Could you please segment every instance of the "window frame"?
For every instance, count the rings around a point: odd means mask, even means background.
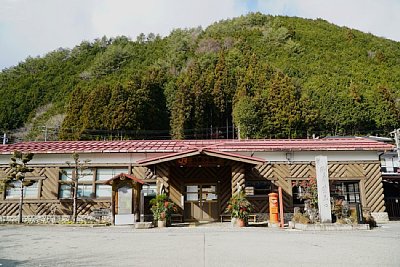
[[[109,196],[97,196],[98,186],[103,185],[105,181],[106,181],[113,177],[107,177],[107,179],[101,179],[103,180],[98,179],[98,175],[99,171],[107,169],[107,170],[123,170],[127,173],[129,173],[129,167],[127,166],[110,167],[108,166],[103,167],[102,165],[98,167],[89,167],[88,170],[90,170],[90,174],[86,176],[91,176],[91,179],[82,180],[78,179],[78,191],[80,186],[84,192],[86,190],[81,187],[91,186],[91,193],[87,196],[78,196],[78,198],[83,199],[110,199],[112,195],[112,191]],[[58,183],[59,184],[58,189],[58,199],[72,199],[72,188],[73,180],[72,182],[73,170],[75,168],[67,167],[61,167],[59,173],[60,173]],[[69,185],[69,197],[61,197],[61,195],[65,189],[61,188],[66,185]],[[63,174],[62,170],[71,170],[70,176]],[[110,175],[115,176],[121,172],[116,171],[115,173],[112,171]],[[110,191],[112,190],[110,186]]]
[[[271,180],[267,179],[258,179],[256,180],[246,180],[245,183],[245,188],[248,187],[253,187],[254,189],[254,194],[252,195],[246,195],[246,197],[268,197],[268,194],[272,192],[272,184]],[[267,187],[265,189],[255,189],[257,188],[253,185],[256,183],[261,183],[259,182],[266,183]],[[266,193],[260,193],[259,194],[260,190],[262,190]]]
[[[28,188],[29,188],[34,185],[28,186],[24,186],[24,194],[23,198],[27,200],[35,200],[40,199],[40,195],[42,183],[42,179],[41,178],[37,178],[29,179],[29,177],[26,177],[26,180],[32,181],[36,182],[33,184],[36,184],[36,188],[34,196],[33,195],[26,195],[27,189]],[[5,189],[3,194],[4,198],[2,199],[7,200],[19,200],[20,198],[20,187],[18,184],[18,186],[8,189],[7,188]],[[11,189],[17,191],[17,195],[16,193],[15,197],[10,197],[12,198],[7,197],[8,193],[8,191]],[[11,183],[20,183],[20,181],[14,181]]]

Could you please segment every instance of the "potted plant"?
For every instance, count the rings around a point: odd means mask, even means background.
[[[154,221],[158,221],[157,222],[158,227],[165,227],[167,223],[170,219],[172,213],[176,211],[176,205],[169,199],[167,195],[163,194],[159,194],[161,195],[158,195],[154,198],[150,200],[151,210],[153,214]]]
[[[229,202],[227,207],[226,212],[231,214],[232,220],[235,221],[236,225],[240,227],[244,227],[247,223],[249,215],[252,210],[252,205],[246,198],[244,193],[243,192],[239,192],[239,193],[232,196]]]

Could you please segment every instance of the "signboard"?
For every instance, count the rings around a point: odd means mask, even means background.
[[[105,208],[102,208],[98,209],[93,209],[92,213],[91,215],[95,217],[99,217],[108,216],[110,214],[110,210]]]
[[[176,164],[179,166],[192,167],[216,167],[223,166],[224,162],[224,160],[220,158],[204,156],[194,156],[196,157],[191,157],[181,158],[176,160]]]
[[[118,209],[117,214],[132,214],[132,187],[124,186],[125,187],[118,188]]]
[[[320,219],[321,223],[331,223],[331,212],[330,191],[329,187],[328,166],[327,156],[315,156],[316,169],[316,173],[318,193],[318,204]]]

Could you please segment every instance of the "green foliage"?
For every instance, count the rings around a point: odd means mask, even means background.
[[[32,184],[32,181],[28,179],[26,181],[26,173],[30,173],[34,170],[26,165],[33,159],[34,154],[32,153],[23,153],[19,151],[14,151],[14,152],[11,158],[11,162],[9,164],[10,168],[10,172],[8,174],[6,181],[7,185],[17,181],[21,182],[23,186],[28,186]]]
[[[20,182],[20,189],[19,214],[19,218],[18,222],[22,224],[22,211],[24,195],[24,188],[31,185],[35,182],[31,179],[27,178],[27,174],[33,172],[33,169],[28,167],[27,164],[33,159],[34,153],[24,153],[20,151],[14,151],[11,158],[11,162],[9,163],[10,169],[6,178],[3,182],[6,185],[1,187],[5,188],[10,187],[14,187],[15,182]]]
[[[92,173],[91,172],[88,165],[90,161],[91,160],[80,160],[80,156],[79,154],[74,152],[72,155],[73,162],[71,162],[67,161],[66,163],[69,167],[73,168],[72,176],[67,178],[71,180],[67,182],[71,187],[71,197],[73,201],[72,219],[75,224],[77,222],[78,208],[77,204],[78,196],[78,184],[79,180],[88,174]],[[61,170],[62,174],[67,175],[67,174],[65,170]]]
[[[226,212],[231,214],[232,218],[238,218],[247,221],[249,215],[253,208],[251,203],[247,200],[244,193],[243,192],[239,192],[231,197],[231,199],[229,200]]]
[[[314,20],[264,15],[260,13],[256,13],[215,23],[207,28],[177,29],[165,38],[152,34],[141,34],[135,41],[123,36],[112,38],[103,37],[92,42],[84,42],[71,49],[59,49],[39,58],[28,58],[16,66],[0,72],[0,124],[3,130],[14,130],[28,122],[46,123],[46,119],[58,114],[66,114],[59,133],[59,139],[69,140],[96,139],[98,134],[107,133],[106,138],[156,138],[160,136],[178,138],[203,138],[231,136],[233,126],[240,129],[241,136],[251,138],[290,138],[307,137],[313,133],[323,136],[332,135],[385,134],[400,126],[400,66],[400,44],[344,27],[339,27],[320,19]],[[38,107],[53,105],[41,119],[37,120]],[[35,139],[35,131],[28,138]]]
[[[151,210],[153,214],[153,217],[155,221],[160,221],[165,220],[169,221],[172,214],[177,211],[177,208],[175,204],[169,199],[167,195],[163,194],[159,194],[161,195],[158,195],[154,198],[150,200]]]

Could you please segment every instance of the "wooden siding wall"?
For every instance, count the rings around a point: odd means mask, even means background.
[[[23,207],[23,215],[68,215],[72,214],[72,200],[64,199],[58,200],[59,180],[59,176],[60,172],[58,167],[35,167],[31,175],[37,179],[39,183],[38,187],[39,187],[38,197],[34,199],[25,199]],[[105,208],[110,208],[111,204],[111,200],[84,199],[82,200],[78,200],[78,215],[89,215],[94,209]],[[18,211],[19,199],[14,199],[10,200],[0,200],[0,215],[5,216],[14,216],[18,215]],[[7,166],[0,169],[0,177],[6,177],[10,170]],[[4,199],[4,194],[1,198]]]
[[[229,201],[232,195],[231,194],[232,182],[231,177],[232,173],[232,169],[230,166],[225,168],[220,168],[220,173],[218,174],[221,179],[220,178],[219,191],[219,195],[220,209],[220,213],[224,213],[228,205],[228,201]]]
[[[29,200],[24,200],[23,211],[23,215],[72,215],[72,200],[35,200],[31,199]],[[111,204],[109,200],[88,200],[78,200],[78,215],[89,215],[94,209],[105,208],[110,208]],[[0,215],[5,216],[18,216],[18,211],[19,201],[0,201]]]
[[[199,168],[183,168],[172,166],[170,166],[170,172],[169,189],[170,187],[169,195],[172,201],[173,201],[179,206],[182,212],[183,207],[181,201],[181,199],[185,190],[184,185],[186,183],[215,183],[219,185],[219,196],[218,196],[220,205],[219,207],[220,211],[225,210],[228,202],[231,196],[231,192],[230,167],[222,167],[218,168],[214,167],[208,168],[209,167]]]
[[[234,162],[231,167],[232,168],[231,173],[232,171],[232,178],[231,189],[232,195],[237,194],[240,186],[241,190],[244,190],[245,182],[245,165],[242,163],[238,162]]]
[[[285,179],[290,176],[290,169],[288,164],[265,164],[263,165],[259,165],[255,167],[254,172],[266,179],[271,180],[275,187],[281,186],[283,194],[284,210],[287,211],[291,209],[293,205],[292,196],[292,189],[291,182]],[[262,212],[269,212],[268,207],[269,206],[268,202],[264,202],[264,206],[259,206],[258,209]],[[277,192],[276,188],[275,189]]]
[[[364,184],[365,195],[366,207],[370,208],[372,212],[383,212],[386,210],[385,206],[383,190],[383,186],[381,172],[380,163],[371,163],[369,164],[363,164],[363,169],[366,179],[361,182]]]
[[[290,211],[293,206],[291,179],[297,179],[315,177],[315,167],[313,163],[297,163],[289,164],[285,162],[271,164],[259,165],[251,170],[246,170],[246,164],[237,162],[229,162],[230,166],[222,168],[193,168],[192,172],[209,169],[213,177],[228,177],[219,180],[220,206],[221,211],[225,209],[231,194],[237,193],[237,183],[243,188],[245,184],[245,179],[266,179],[271,180],[274,186],[282,186],[285,210]],[[329,162],[328,166],[330,180],[360,180],[360,191],[363,207],[368,208],[373,212],[385,212],[385,207],[382,180],[380,169],[380,162],[376,161],[356,163]],[[37,199],[26,199],[23,210],[25,215],[55,215],[70,214],[71,206],[69,200],[58,200],[59,181],[59,167],[35,167],[32,175],[39,178],[39,184],[40,191]],[[172,200],[181,207],[181,199],[183,187],[183,179],[170,179],[170,167],[175,168],[172,162],[159,164],[154,167],[149,168],[136,166],[131,169],[132,174],[137,177],[149,181],[157,181],[158,191],[162,183],[166,193],[170,195]],[[102,208],[110,208],[111,200],[80,200],[78,212],[82,215],[90,214],[93,209]],[[17,215],[18,205],[18,200],[0,200],[0,215],[12,216]],[[268,203],[264,200],[253,199],[252,202],[256,207],[257,212],[268,212]],[[9,171],[9,167],[1,167],[0,172],[0,177],[5,177]],[[183,176],[181,168],[176,168],[176,172],[173,176]],[[184,173],[185,176],[198,175],[194,173]]]
[[[135,166],[131,168],[131,174],[136,177],[140,179],[147,179],[148,169],[145,167],[137,166]]]
[[[360,193],[363,207],[368,208],[373,212],[381,212],[385,211],[382,179],[380,169],[380,163],[372,160],[371,162],[355,163],[332,162],[328,164],[329,179],[334,180],[353,180],[360,181]],[[294,164],[280,163],[255,166],[254,172],[267,179],[272,180],[276,186],[281,186],[284,194],[283,194],[285,210],[291,210],[293,206],[291,179],[305,179],[316,176],[314,163],[300,163]]]

